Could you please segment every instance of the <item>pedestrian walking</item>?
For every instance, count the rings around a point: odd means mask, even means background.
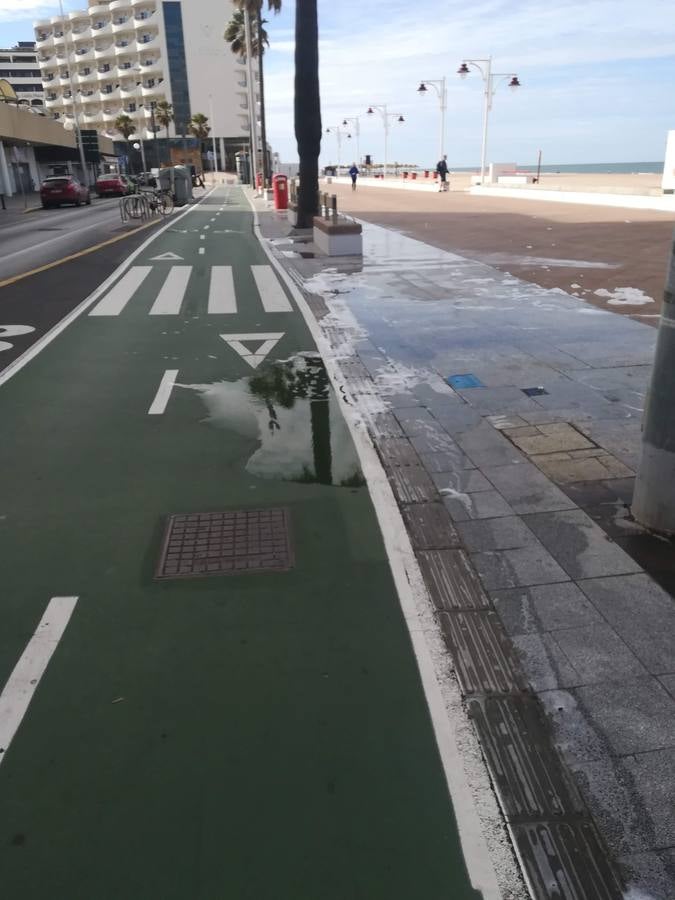
[[[449,171],[447,163],[447,155],[444,155],[437,165],[436,172],[439,176],[439,192],[448,190],[447,177]]]
[[[352,190],[355,191],[356,187],[357,178],[359,174],[359,170],[354,162],[349,170],[349,175],[351,176],[352,184]]]

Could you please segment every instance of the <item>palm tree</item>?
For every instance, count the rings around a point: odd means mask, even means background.
[[[270,46],[264,26],[265,21],[262,17],[263,0],[234,0],[241,14],[241,25],[243,30],[244,19],[243,12],[248,11],[251,23],[252,56],[258,58],[258,69],[260,92],[262,157],[263,167],[263,182],[266,187],[269,183],[269,163],[267,149],[266,120],[264,85],[264,72],[263,57],[265,45]],[[267,0],[267,9],[277,14],[282,10],[282,0]],[[245,40],[244,39],[244,53],[235,50],[233,41],[232,51],[245,57]],[[234,17],[228,28],[232,25],[238,13]],[[255,110],[251,110],[251,115],[255,115]]]
[[[131,136],[136,130],[136,125],[129,115],[122,113],[115,119],[114,126],[115,130],[123,136],[124,140],[128,141]]]
[[[243,59],[246,57],[246,47],[244,13],[240,10],[236,10],[233,14],[232,18],[226,27],[224,34],[225,41],[231,45],[232,52]],[[258,57],[259,51],[258,35],[260,34],[263,48],[270,45],[267,32],[264,27],[256,28],[254,23],[251,23],[251,31],[252,53],[253,57]],[[262,25],[266,24],[266,20],[262,20]]]
[[[322,130],[319,85],[318,28],[317,0],[296,0],[295,49],[295,132],[299,156],[299,185],[297,226],[301,228],[311,227],[314,216],[318,214],[318,162],[320,151]]]
[[[173,105],[165,100],[157,102],[155,110],[156,119],[160,126],[166,128],[167,136],[167,141],[169,138],[169,128],[174,119]]]
[[[191,134],[200,141],[200,159],[203,159],[203,143],[208,137],[211,131],[211,127],[208,123],[208,119],[203,113],[194,113],[188,124],[188,129]],[[203,172],[203,164],[202,166],[202,174]]]

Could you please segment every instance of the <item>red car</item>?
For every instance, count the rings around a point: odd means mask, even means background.
[[[123,196],[132,192],[132,187],[126,176],[115,173],[109,173],[99,177],[96,182],[96,192],[99,197],[110,196]]]
[[[90,206],[91,200],[89,188],[81,184],[75,177],[68,175],[50,177],[44,180],[40,189],[42,205],[44,209],[56,206],[60,206],[65,203],[72,204],[79,207],[84,203]]]

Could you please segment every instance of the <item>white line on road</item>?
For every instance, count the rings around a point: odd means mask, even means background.
[[[208,314],[237,314],[237,303],[233,277],[232,266],[213,266],[211,270],[211,277],[208,307]]]
[[[204,231],[208,230],[212,227],[209,225],[205,225],[203,228]]]
[[[199,251],[199,255],[204,255],[205,253],[205,249],[204,247],[200,247],[198,253]]]
[[[174,386],[177,378],[179,370],[166,370],[163,376],[152,404],[148,411],[148,415],[161,415],[165,412]]]
[[[62,637],[77,603],[78,597],[54,597],[50,601],[40,622],[8,680],[0,696],[0,765],[5,760],[9,747],[26,713],[34,694],[52,656]]]
[[[292,312],[292,307],[272,267],[268,265],[253,265],[251,267],[264,309],[267,313],[278,312]]]
[[[89,316],[116,316],[120,314],[152,269],[152,266],[136,266],[131,268],[113,288],[90,312]]]
[[[205,240],[206,235],[200,235],[200,240]]]
[[[192,270],[192,266],[173,266],[170,270],[165,282],[150,311],[150,315],[179,315]]]

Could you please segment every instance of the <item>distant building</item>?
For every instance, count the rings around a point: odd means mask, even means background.
[[[19,42],[15,47],[7,49],[0,49],[0,78],[8,81],[15,91],[20,102],[35,107],[44,107],[44,92],[40,67],[35,42]]]
[[[73,120],[73,99],[77,104],[81,127],[98,131],[120,141],[113,124],[119,115],[126,112],[137,124],[136,136],[148,139],[167,135],[154,116],[158,102],[167,101],[173,105],[175,120],[168,131],[171,138],[181,137],[193,113],[206,114],[215,136],[220,166],[226,161],[232,169],[235,152],[248,144],[249,136],[246,67],[223,40],[224,28],[235,7],[230,0],[90,0],[89,8],[34,22],[39,64],[46,96],[46,108],[60,118]]]

